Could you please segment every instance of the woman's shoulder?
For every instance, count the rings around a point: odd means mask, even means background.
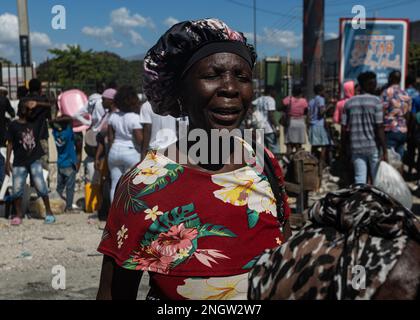
[[[128,112],[123,114],[124,119],[130,121],[138,121],[136,120],[140,119],[140,114],[137,112]]]

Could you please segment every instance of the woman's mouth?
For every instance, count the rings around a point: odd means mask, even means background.
[[[209,110],[209,114],[213,121],[214,121],[219,124],[226,125],[231,125],[235,123],[240,115],[242,111],[242,108],[236,107],[225,107],[223,108],[217,108],[211,109]]]

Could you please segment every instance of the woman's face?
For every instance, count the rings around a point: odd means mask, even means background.
[[[230,53],[216,53],[201,60],[194,64],[188,72],[183,81],[181,100],[183,107],[188,113],[190,124],[195,128],[200,128],[208,131],[211,129],[226,129],[231,130],[239,126],[251,104],[253,95],[252,80],[252,70],[246,61],[238,55]]]

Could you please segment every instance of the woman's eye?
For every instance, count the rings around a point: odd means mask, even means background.
[[[244,74],[240,74],[236,77],[242,81],[247,81],[245,82],[251,81],[251,80],[250,76]]]
[[[203,75],[203,78],[206,79],[212,79],[218,77],[218,74],[212,73],[207,74]]]

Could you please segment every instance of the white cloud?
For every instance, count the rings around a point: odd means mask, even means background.
[[[114,31],[112,27],[111,26],[107,26],[103,28],[86,26],[82,28],[82,33],[86,35],[91,37],[96,38],[104,42],[107,46],[115,48],[119,48],[123,46],[122,42],[115,40],[113,36],[114,36]]]
[[[62,43],[58,43],[56,44],[55,44],[52,46],[53,48],[54,49],[67,50],[69,45],[69,44]],[[76,45],[78,44],[74,44],[72,45]]]
[[[253,33],[245,32],[243,33],[245,37],[247,40],[247,42],[252,43],[254,38],[254,34]],[[257,36],[258,42],[260,41],[258,34]]]
[[[10,59],[14,61],[20,61],[19,46],[19,35],[18,18],[16,15],[8,13],[4,13],[0,15],[0,56]],[[30,33],[30,40],[32,48],[33,48],[32,53],[36,55],[43,52],[47,49],[52,47],[53,45],[51,40],[47,34],[35,31]]]
[[[50,39],[47,34],[43,33],[35,32],[31,32],[30,37],[32,46],[39,47],[51,47],[52,45],[52,43]]]
[[[115,10],[111,12],[111,25],[117,27],[124,28],[147,27],[153,29],[155,28],[155,24],[153,22],[151,18],[141,16],[140,14],[135,14],[131,15],[129,10],[124,7]]]
[[[302,40],[302,35],[296,35],[295,32],[288,30],[284,30],[264,28],[262,38],[260,41],[277,47],[281,49],[292,49],[297,48]],[[257,35],[257,41],[259,40]]]
[[[18,26],[18,20],[17,16],[9,13],[5,13],[1,15],[0,16],[0,43],[9,43],[18,41],[19,37],[18,38],[19,33]]]
[[[177,19],[171,16],[164,20],[163,24],[168,27],[172,27],[175,24],[179,23],[180,21]]]
[[[129,32],[128,32],[131,38],[131,43],[135,45],[138,45],[147,46],[147,44],[144,40],[140,34],[133,30],[129,30]]]
[[[335,39],[338,38],[338,34],[333,32],[329,32],[325,34],[325,39],[327,40],[331,39]]]
[[[82,29],[82,33],[89,36],[100,38],[104,38],[109,37],[113,35],[113,31],[112,27],[108,26],[103,28],[95,27],[91,27],[87,26]]]
[[[274,46],[278,49],[283,49],[285,50],[294,49],[300,46],[302,39],[302,35],[298,35],[294,32],[289,30],[282,30],[276,29],[264,28],[262,34],[257,34],[257,43],[266,44]],[[244,35],[249,43],[253,43],[254,39],[254,34],[249,32],[245,32]]]

